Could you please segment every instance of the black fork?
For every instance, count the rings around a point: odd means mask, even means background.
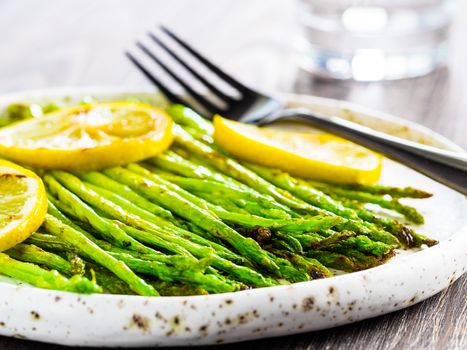
[[[151,32],[147,33],[150,40],[172,58],[177,64],[185,69],[191,74],[192,78],[203,85],[211,96],[216,96],[222,103],[213,102],[209,97],[195,90],[189,82],[185,80],[180,73],[171,68],[167,64],[145,45],[138,41],[135,45],[158,65],[172,80],[185,90],[188,95],[196,102],[196,106],[184,97],[177,94],[168,87],[169,85],[160,78],[153,74],[133,55],[127,51],[126,55],[153,84],[173,103],[183,104],[191,107],[204,116],[211,118],[216,114],[220,114],[230,119],[239,121],[258,120],[283,107],[282,103],[249,88],[222,70],[205,58],[164,26],[160,26],[160,31],[164,33],[166,38],[171,40],[183,50],[191,55],[192,59],[201,63],[219,80],[229,87],[237,92],[237,96],[229,94],[195,69],[193,64],[182,58],[167,44],[158,36]]]
[[[160,25],[159,30],[165,39],[160,34],[148,33],[151,43],[163,51],[178,65],[177,69],[172,68],[152,51],[147,45],[137,42],[136,46],[163,70],[172,82],[177,84],[186,92],[181,95],[172,90],[168,80],[156,75],[131,53],[127,51],[126,55],[139,70],[165,95],[170,102],[189,106],[205,117],[210,118],[216,113],[233,120],[264,125],[282,119],[298,118],[306,121],[317,127],[351,140],[379,152],[408,166],[462,193],[467,195],[467,154],[442,150],[389,135],[373,130],[337,117],[328,117],[320,116],[303,109],[287,109],[285,103],[265,94],[260,93],[246,86],[222,70],[200,54],[166,27]],[[206,77],[199,69],[194,68],[195,61],[211,74],[211,78]],[[193,86],[193,82],[203,85],[208,93],[197,91]],[[235,90],[236,94],[230,93],[213,81],[219,81],[231,91]],[[187,80],[181,73],[183,68],[192,76]],[[181,57],[182,52],[186,55],[190,56],[190,60]]]

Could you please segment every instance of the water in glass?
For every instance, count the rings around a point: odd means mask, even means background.
[[[298,44],[300,66],[306,70],[326,77],[367,81],[389,80],[420,76],[428,73],[445,62],[447,51],[447,41],[450,23],[452,0],[300,0],[299,14],[303,32]]]

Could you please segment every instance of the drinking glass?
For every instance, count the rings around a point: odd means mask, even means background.
[[[375,81],[407,78],[425,75],[445,63],[447,54],[447,42],[450,26],[453,1],[449,0],[299,0],[299,14],[302,30],[302,34],[298,43],[299,63],[303,69],[322,76],[339,79],[352,79],[362,81]]]

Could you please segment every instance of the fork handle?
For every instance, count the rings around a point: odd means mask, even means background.
[[[441,183],[467,196],[467,155],[464,153],[447,151],[424,145],[377,131],[353,122],[348,121],[338,117],[323,117],[305,110],[297,109],[286,109],[273,114],[259,121],[258,124],[263,125],[271,123],[275,121],[286,119],[299,119],[307,121],[316,127],[350,140],[361,145],[376,151],[390,158],[408,166]]]

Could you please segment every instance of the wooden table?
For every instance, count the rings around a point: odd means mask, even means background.
[[[464,34],[467,30],[467,22],[462,20],[461,15],[467,8],[466,1],[461,1],[453,31],[449,69],[440,70],[426,77],[398,82],[365,84],[361,83],[320,81],[296,70],[291,57],[291,44],[296,36],[296,25],[293,0],[212,0],[196,1],[136,0],[66,1],[2,0],[0,6],[0,93],[35,88],[70,85],[93,85],[144,86],[148,85],[123,57],[122,50],[131,46],[134,39],[140,37],[158,21],[168,24],[197,47],[246,82],[254,86],[270,90],[305,93],[347,100],[383,110],[415,121],[434,129],[467,148],[467,53]],[[454,349],[467,348],[467,276],[463,276],[445,291],[417,305],[388,315],[325,331],[225,346],[223,348],[264,349]],[[24,350],[29,349],[61,349],[61,347],[8,338],[0,337],[0,349]]]

